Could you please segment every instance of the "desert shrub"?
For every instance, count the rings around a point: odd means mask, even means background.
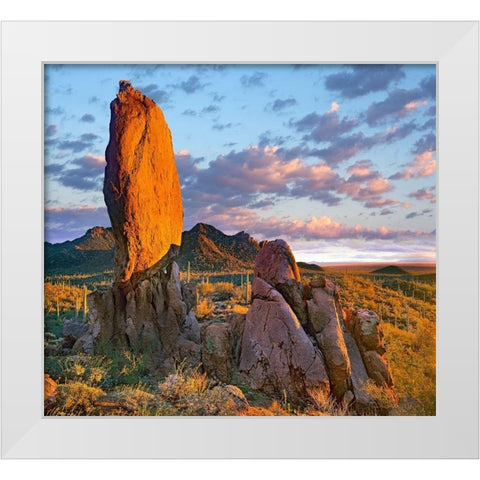
[[[213,312],[215,307],[213,303],[210,299],[204,298],[197,304],[196,311],[197,317],[200,319],[206,319],[210,317]]]
[[[58,385],[57,389],[56,402],[55,408],[48,414],[53,415],[95,415],[97,412],[95,405],[95,401],[99,398],[105,395],[105,392],[98,388],[92,387],[79,382]]]
[[[372,398],[375,404],[375,408],[376,412],[382,415],[387,415],[397,408],[397,403],[395,395],[391,389],[376,385],[372,379],[369,379],[362,387],[362,388],[368,396]]]
[[[313,405],[308,407],[305,412],[308,415],[317,415],[340,416],[344,416],[349,414],[348,405],[346,401],[339,402],[330,395],[319,389],[315,389],[308,392],[310,403]]]
[[[151,391],[151,387],[150,386],[140,383],[136,385],[124,386],[117,387],[113,392],[108,393],[108,400],[114,403],[116,408],[123,410],[124,414],[140,416],[145,416],[154,415],[155,412],[158,405],[158,402],[155,396]]]
[[[228,300],[235,296],[236,291],[233,283],[227,282],[219,282],[214,284],[214,291],[215,299],[223,301]]]
[[[205,296],[213,294],[215,289],[213,284],[205,282],[202,282],[197,284],[197,292],[199,296],[205,297]]]
[[[103,355],[85,355],[45,357],[44,370],[57,382],[63,383],[70,382],[81,382],[89,386],[110,389],[118,385],[135,385],[139,383],[154,385],[148,364],[148,353],[136,353],[129,350],[117,350],[110,346],[103,346]]]
[[[247,314],[249,309],[246,307],[241,305],[235,304],[233,307],[233,312],[240,314]]]
[[[158,392],[160,399],[156,414],[160,415],[177,416],[225,416],[243,414],[248,411],[248,405],[239,388],[230,385],[224,386],[216,386],[208,380],[204,373],[200,373],[198,368],[184,369],[182,365],[175,373],[168,376],[163,382],[158,385]]]

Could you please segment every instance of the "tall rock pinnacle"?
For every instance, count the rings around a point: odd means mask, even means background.
[[[111,103],[110,138],[106,151],[106,166],[103,191],[117,246],[115,254],[115,281],[120,284],[131,280],[132,276],[142,278],[143,272],[153,273],[161,267],[165,258],[174,258],[180,245],[183,222],[183,214],[180,185],[174,157],[171,134],[161,110],[152,100],[133,88],[129,81],[120,81],[119,92]]]

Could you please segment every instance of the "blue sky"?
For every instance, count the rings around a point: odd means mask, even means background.
[[[435,65],[45,65],[45,240],[59,243],[83,235],[88,228],[97,225],[109,226],[102,190],[105,148],[108,142],[109,104],[117,93],[119,79],[127,80],[160,106],[171,129],[184,206],[184,230],[189,229],[199,222],[208,223],[231,235],[245,229],[258,240],[282,238],[289,242],[298,260],[322,262],[380,261],[435,261],[436,81]]]

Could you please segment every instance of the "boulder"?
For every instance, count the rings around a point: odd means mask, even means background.
[[[234,312],[231,312],[227,317],[227,321],[230,325],[231,329],[233,349],[235,350],[233,352],[235,363],[237,366],[240,358],[241,348],[242,341],[246,318],[246,314]]]
[[[332,393],[340,400],[349,388],[349,380],[351,373],[350,362],[342,330],[340,325],[339,314],[333,293],[334,289],[326,285],[322,288],[318,287],[311,290],[312,299],[307,301],[308,311],[308,319],[310,331],[314,334],[318,344],[324,356],[332,389]]]
[[[241,390],[237,387],[233,385],[216,385],[211,391],[212,397],[218,398],[219,403],[221,403],[223,409],[228,410],[232,410],[235,414],[239,414],[243,411],[249,408],[249,404],[246,398]]]
[[[368,310],[357,310],[353,318],[352,331],[356,341],[363,350],[375,350],[382,354],[385,353],[385,348],[383,344],[383,332],[377,315],[375,312]]]
[[[217,379],[225,383],[231,382],[232,368],[232,360],[233,354],[231,328],[228,323],[212,323],[206,327],[204,331],[202,353],[202,362],[206,372],[209,376]]]
[[[80,338],[84,335],[88,333],[90,329],[90,325],[84,323],[76,322],[77,321],[67,319],[64,323],[62,333],[64,337],[70,336],[76,339]]]
[[[51,378],[49,374],[44,374],[44,399],[46,400],[51,397],[55,397],[57,390],[57,383]]]
[[[257,276],[252,283],[253,302],[247,314],[243,335],[239,369],[244,376],[246,381],[255,389],[282,395],[286,393],[292,398],[298,400],[305,400],[317,390],[329,394],[329,385],[328,376],[321,355],[309,339],[300,324],[295,314],[283,297],[277,290]]]
[[[202,343],[201,342],[201,329],[196,317],[193,312],[189,312],[186,317],[184,324],[183,322],[182,330],[185,338],[198,344]]]
[[[183,215],[180,185],[174,157],[171,134],[162,112],[152,100],[133,88],[129,82],[121,81],[118,95],[111,103],[110,138],[106,151],[106,165],[103,191],[116,243],[115,260],[115,283],[124,283],[130,280],[134,274],[134,283],[145,276],[145,272],[154,273],[165,266],[161,261],[166,255],[170,261],[174,258],[180,244],[183,222]],[[171,245],[177,246],[172,254]]]
[[[357,344],[363,360],[368,376],[373,379],[378,386],[386,386],[392,388],[394,384],[388,361],[385,356],[386,350],[383,341],[383,331],[380,323],[377,314],[369,310],[358,310],[350,313],[347,317],[347,324]]]
[[[393,379],[388,362],[387,360],[376,351],[371,350],[363,353],[363,358],[367,371],[369,375],[375,382],[379,386],[387,385],[389,387],[393,387]]]
[[[349,332],[344,332],[344,338],[349,358],[351,369],[351,374],[350,378],[351,382],[351,387],[354,397],[354,405],[356,410],[361,413],[370,411],[374,407],[375,403],[374,399],[366,392],[365,387],[369,379],[361,354],[355,341]]]
[[[91,333],[87,333],[78,339],[75,343],[72,348],[72,354],[85,353],[90,355],[94,355],[93,337]]]
[[[197,303],[197,293],[196,284],[192,282],[184,283],[181,288],[183,300],[186,306],[187,312],[188,313],[194,308],[196,307]]]
[[[272,241],[268,241],[262,242],[262,246],[257,255],[254,270],[254,277],[259,277],[272,286],[281,293],[296,315],[302,325],[306,324],[307,320],[307,310],[304,298],[304,291],[303,286],[300,282],[300,275],[299,270],[292,252],[288,244],[284,240],[279,239]]]

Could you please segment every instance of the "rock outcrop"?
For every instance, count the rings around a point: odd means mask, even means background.
[[[325,394],[331,393],[334,398],[351,404],[361,414],[376,408],[375,400],[366,389],[367,383],[372,379],[378,387],[388,389],[390,397],[394,397],[393,380],[385,354],[381,326],[375,313],[365,310],[354,311],[345,316],[341,305],[339,291],[334,283],[321,275],[302,286],[294,257],[288,245],[282,240],[260,243],[261,249],[257,257],[252,285],[252,303],[246,318],[241,347],[239,369],[244,378],[252,387],[266,392],[280,394],[287,391],[291,398],[302,399],[317,398],[316,391]]]
[[[254,277],[259,277],[266,281],[282,294],[295,313],[301,324],[304,325],[307,320],[307,314],[304,296],[303,286],[300,282],[300,273],[293,254],[290,248],[286,242],[282,240],[277,240],[274,242],[264,242],[256,258],[254,270]]]
[[[150,360],[160,373],[172,372],[176,364],[186,359],[188,363],[199,365],[201,352],[200,328],[191,310],[196,304],[196,295],[191,287],[185,286],[182,293],[178,265],[174,262],[181,242],[183,215],[179,180],[175,164],[170,131],[159,107],[151,100],[133,88],[129,82],[121,81],[119,93],[111,105],[110,139],[106,152],[107,165],[105,170],[104,195],[116,243],[115,258],[115,282],[110,288],[93,292],[88,298],[91,333],[96,352],[105,347],[125,348],[148,352]]]
[[[373,379],[378,386],[382,386],[393,387],[393,379],[388,362],[385,356],[386,350],[383,341],[383,332],[377,314],[369,310],[359,310],[352,313],[347,322],[349,328],[358,346],[369,377]]]
[[[232,375],[232,371],[233,349],[231,327],[229,323],[213,323],[207,326],[204,331],[202,354],[202,362],[206,372],[210,377],[215,378],[225,383],[230,383]]]
[[[115,261],[115,270],[116,282],[125,284],[135,273],[139,278],[147,272],[154,273],[165,266],[161,261],[173,246],[177,252],[181,243],[183,216],[180,185],[174,158],[171,134],[162,112],[152,100],[133,88],[129,82],[121,81],[119,94],[111,103],[110,139],[106,151],[106,165],[104,181],[104,195],[116,242]]]
[[[307,399],[319,389],[322,394],[329,393],[328,377],[322,357],[307,336],[294,312],[284,298],[275,288],[259,277],[255,277],[252,283],[252,304],[247,314],[243,336],[239,368],[253,388],[270,393],[286,393],[295,400]]]
[[[343,321],[341,308],[339,306],[338,290],[332,282],[328,280],[322,279],[322,281],[313,282],[309,283],[311,299],[306,301],[308,312],[308,326],[310,331],[314,336],[324,356],[332,389],[332,393],[338,398],[342,398],[349,388],[349,381],[351,374],[351,370],[350,361],[345,342],[342,330]]]

